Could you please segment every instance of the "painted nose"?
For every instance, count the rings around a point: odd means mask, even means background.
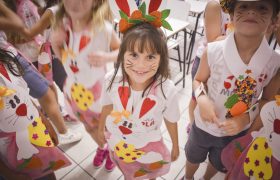
[[[21,104],[16,110],[16,114],[19,116],[26,116],[27,114],[27,108],[26,104]]]
[[[122,133],[123,134],[127,135],[132,133],[133,132],[129,129],[123,126],[119,126],[119,129]]]

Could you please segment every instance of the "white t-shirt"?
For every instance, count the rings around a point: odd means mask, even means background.
[[[248,108],[249,108],[256,103],[263,89],[277,72],[280,66],[280,55],[271,49],[268,44],[266,39],[264,38],[258,49],[251,59],[248,65],[244,64],[238,53],[234,38],[234,33],[231,33],[225,40],[213,42],[208,44],[207,54],[210,71],[210,75],[207,81],[208,92],[208,96],[214,103],[218,118],[222,122],[227,120],[226,116],[233,113],[233,109],[241,109],[245,103]],[[214,136],[221,137],[225,135],[221,129],[215,124],[205,122],[201,117],[199,111],[199,106],[196,106],[194,113],[196,126]],[[244,130],[251,126],[249,125]]]

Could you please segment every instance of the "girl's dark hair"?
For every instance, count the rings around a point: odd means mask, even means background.
[[[9,51],[5,50],[1,48],[0,49],[0,63],[7,65],[8,68],[11,73],[16,76],[22,76],[24,73],[24,71],[22,67],[13,53]]]
[[[162,92],[165,98],[162,86],[163,82],[167,80],[170,77],[169,68],[168,52],[166,39],[161,29],[158,29],[148,23],[141,23],[132,27],[125,32],[119,51],[115,68],[116,66],[113,76],[107,89],[109,92],[111,89],[114,81],[118,71],[121,67],[123,86],[126,80],[129,84],[129,78],[124,68],[124,55],[126,51],[134,52],[136,48],[141,53],[145,51],[148,52],[155,53],[160,55],[160,60],[158,69],[152,81],[144,90],[142,96],[143,97],[148,89],[148,94],[152,87],[152,86],[156,86],[160,85]]]
[[[16,1],[17,0],[4,0],[6,6],[12,10],[12,11],[16,13],[17,8]]]
[[[280,8],[279,0],[263,0],[269,2],[272,4],[273,10],[273,18],[274,18],[278,15]],[[229,0],[228,3],[229,3],[228,8],[229,13],[234,13],[234,9],[237,2],[237,0],[231,0],[231,1]]]

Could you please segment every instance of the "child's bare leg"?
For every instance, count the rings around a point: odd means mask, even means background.
[[[58,95],[57,90],[54,84],[52,84],[48,86],[50,87],[50,88],[54,94],[57,102],[58,104]]]
[[[40,98],[38,100],[42,108],[46,113],[53,123],[54,125],[57,129],[60,134],[65,134],[67,131],[66,124],[65,126],[64,120],[60,112],[58,104],[54,94],[51,89],[52,88],[48,88],[47,92]]]
[[[99,145],[98,132],[98,126],[93,128],[89,127],[88,125],[84,125],[86,130],[91,136],[95,142]],[[103,147],[98,147],[101,148]]]
[[[185,173],[185,178],[188,180],[194,179],[193,178],[193,177],[199,166],[199,164],[195,164],[191,163],[188,161],[186,162]]]
[[[217,171],[210,162],[208,162],[206,171],[203,177],[204,177],[205,180],[210,180],[217,172]]]

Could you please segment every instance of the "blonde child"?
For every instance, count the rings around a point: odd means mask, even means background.
[[[102,83],[104,79],[106,71],[106,64],[116,60],[120,42],[112,28],[112,26],[107,20],[110,14],[107,0],[84,0],[80,1],[72,0],[63,0],[56,15],[55,26],[51,38],[52,47],[57,56],[61,59],[67,74],[67,78],[64,87],[64,93],[67,105],[72,110],[73,114],[72,116],[81,121],[88,132],[97,143],[99,143],[97,136],[97,130],[99,122],[101,110],[100,98],[102,89]],[[106,148],[99,147],[93,161],[93,165],[97,168],[101,166],[105,158],[107,158],[105,168],[109,171],[113,170],[114,165],[111,161]]]
[[[204,161],[208,155],[211,164],[219,171],[226,172],[221,161],[221,151],[230,141],[240,136],[245,134],[247,129],[249,128],[258,112],[254,107],[262,90],[276,73],[280,65],[279,60],[279,55],[270,49],[264,36],[267,29],[270,24],[275,22],[275,18],[279,10],[279,6],[278,1],[274,0],[264,1],[263,0],[250,2],[237,0],[228,0],[225,4],[229,11],[234,27],[234,33],[230,35],[223,41],[215,42],[208,44],[208,48],[204,54],[193,84],[198,105],[194,111],[195,120],[192,127],[188,141],[185,148],[187,160],[186,165],[186,179],[192,179],[194,174],[200,163]],[[204,86],[207,82],[207,92]]]

